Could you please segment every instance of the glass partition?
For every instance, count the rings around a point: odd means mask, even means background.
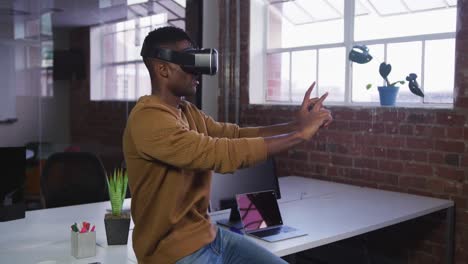
[[[65,0],[61,1],[45,0],[9,0],[0,2],[0,63],[2,70],[0,74],[2,80],[0,103],[0,147],[25,146],[27,150],[27,164],[25,184],[27,210],[40,209],[48,206],[40,185],[46,182],[43,173],[47,163],[65,153],[89,153],[100,162],[106,173],[125,166],[122,151],[122,136],[128,115],[138,98],[151,90],[149,76],[139,54],[143,39],[149,31],[161,26],[172,25],[185,28],[185,0],[97,0],[83,1]],[[78,162],[73,165],[63,165],[63,189],[70,187],[77,188],[93,173],[83,173],[82,179],[72,179],[74,166],[86,166]]]

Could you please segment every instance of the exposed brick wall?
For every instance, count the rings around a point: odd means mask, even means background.
[[[312,141],[276,156],[280,175],[297,175],[389,190],[423,195],[453,200],[456,204],[456,263],[468,263],[468,0],[458,0],[458,11],[456,55],[456,73],[454,95],[455,100],[454,109],[424,109],[365,107],[331,107],[335,121],[328,129],[321,130]],[[295,106],[264,106],[248,104],[249,52],[249,17],[249,1],[241,1],[241,49],[240,80],[241,84],[240,125],[265,125],[291,121],[299,107]],[[402,238],[411,242],[400,244],[404,263],[443,263],[445,244],[444,238],[445,226],[444,215],[434,214],[415,221],[410,228],[417,230],[405,236],[407,227],[394,227],[391,232],[402,232]],[[232,116],[234,111],[233,87],[232,82],[220,81],[221,92],[219,99],[219,118],[224,121],[224,94],[230,94],[228,111]],[[226,49],[225,42],[223,37],[227,30],[225,24],[227,22],[221,14],[220,24],[220,50],[230,54],[231,61],[235,58],[234,49],[235,39],[231,38],[230,49]],[[377,241],[385,241],[389,232],[376,232]],[[231,14],[236,14],[234,1],[228,1]],[[225,11],[225,1],[221,1],[220,9],[222,15]],[[234,77],[230,74],[233,70],[228,67],[228,81]],[[390,247],[388,243],[380,242],[380,248]],[[235,17],[231,16],[230,24],[235,23]],[[393,253],[386,252],[391,257]]]

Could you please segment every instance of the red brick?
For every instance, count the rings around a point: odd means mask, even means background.
[[[349,124],[349,131],[355,132],[358,131],[363,131],[363,127],[362,129],[363,123],[361,122],[354,122],[350,121]]]
[[[414,126],[410,125],[400,125],[399,130],[401,135],[413,135],[415,134],[414,130]]]
[[[431,136],[432,134],[432,127],[427,126],[423,125],[417,125],[415,126],[414,127],[414,135],[419,136]]]
[[[357,178],[361,176],[361,169],[347,168],[338,168],[337,172],[338,176],[352,178]]]
[[[402,122],[406,117],[406,113],[401,111],[395,112],[391,111],[387,111],[382,113],[382,117],[384,122]]]
[[[329,131],[329,130],[324,133],[328,142],[341,143],[354,143],[353,135],[351,133],[347,133],[343,131]]]
[[[401,173],[403,170],[403,164],[401,161],[383,160],[379,160],[378,169],[384,171],[395,173]]]
[[[456,126],[463,126],[465,122],[466,119],[464,115],[459,115],[452,113],[437,113],[436,116],[436,120],[437,124],[441,125]]]
[[[454,181],[463,182],[465,177],[464,172],[464,170],[461,170],[449,167],[437,167],[436,170],[435,174],[440,177]]]
[[[414,149],[418,149],[431,150],[433,149],[433,145],[434,145],[432,140],[427,138],[421,139],[422,138],[411,137],[407,137],[406,140],[406,147]]]
[[[403,146],[404,142],[404,138],[400,137],[390,136],[380,136],[378,139],[378,146],[387,147],[398,148]]]
[[[395,124],[391,123],[393,124],[385,124],[385,133],[388,134],[398,134],[399,132],[399,125]]]
[[[385,148],[381,147],[378,147],[373,149],[373,155],[376,157],[380,157],[384,158],[387,157],[387,150]]]
[[[338,121],[341,120],[352,120],[354,119],[354,115],[355,111],[348,109],[344,109],[346,110],[335,110],[332,112],[334,119]]]
[[[369,135],[356,135],[354,136],[355,140],[355,144],[370,145],[375,145],[379,144],[379,136]]]
[[[386,152],[387,158],[390,159],[400,159],[400,150],[398,149],[387,149]]]
[[[348,121],[334,120],[330,125],[328,128],[331,130],[335,130],[346,131],[349,129],[349,123]]]
[[[419,175],[426,176],[428,177],[433,175],[433,170],[432,166],[428,165],[424,165],[412,163],[406,163],[404,167],[403,173],[408,174]]]
[[[320,163],[330,163],[331,159],[329,154],[327,154],[319,152],[311,152],[309,155],[309,161],[313,163],[317,162]]]
[[[344,156],[342,156],[332,155],[332,163],[333,165],[346,166],[352,166],[352,158]]]
[[[407,117],[406,119],[408,123],[419,124],[419,123],[422,124],[433,123],[433,122],[435,119],[435,117],[433,113],[431,112],[422,112],[418,113],[410,113]]]
[[[435,178],[431,178],[427,179],[427,190],[433,193],[444,193],[445,191],[445,189],[446,181],[441,179]]]
[[[468,154],[464,154],[462,157],[462,159],[461,166],[466,167],[468,167]]]
[[[347,145],[347,153],[348,155],[357,156],[363,155],[362,153],[366,151],[366,149],[368,149],[372,150],[372,148],[361,145]],[[371,156],[372,156],[372,154],[368,154]]]
[[[429,152],[429,157],[428,161],[431,163],[436,163],[443,164],[445,162],[444,155],[442,153],[438,152],[431,152],[430,154]]]
[[[427,156],[428,156],[427,152],[423,151],[404,150],[400,150],[399,152],[400,152],[399,158],[402,160],[411,161],[426,162],[427,160]]]
[[[446,136],[446,129],[443,127],[433,127],[431,131],[431,132],[430,136],[436,138],[445,138]]]
[[[334,177],[338,176],[337,167],[331,166],[329,165],[327,169],[327,175],[330,177]]]
[[[398,185],[398,176],[394,174],[387,173],[381,172],[374,172],[372,175],[372,181],[376,183],[383,184],[387,184],[395,186]]]
[[[383,123],[373,123],[375,124],[371,124],[370,128],[366,130],[374,134],[380,134],[385,132],[385,127]]]
[[[378,169],[378,161],[374,159],[362,158],[355,158],[354,161],[354,167],[357,168],[365,168],[374,169]]]
[[[306,162],[309,160],[308,157],[308,152],[300,151],[292,149],[288,151],[288,156],[290,159],[303,161]]]
[[[446,130],[447,134],[447,138],[450,139],[463,139],[463,128],[461,127],[447,127]]]
[[[359,110],[355,112],[355,118],[356,120],[365,121],[371,121],[372,119],[372,113],[368,110]]]
[[[399,186],[407,188],[411,188],[422,189],[426,188],[426,179],[422,177],[402,176],[400,176],[399,179]]]
[[[443,141],[439,140],[435,142],[435,149],[439,151],[445,151],[450,152],[463,153],[465,150],[465,145],[463,141]]]
[[[450,197],[454,202],[456,207],[459,209],[465,210],[468,209],[467,206],[467,201],[468,199],[464,196],[456,196],[454,195]]]
[[[453,166],[459,166],[460,164],[460,155],[451,153],[447,154],[446,154],[444,159],[445,163],[445,164]]]

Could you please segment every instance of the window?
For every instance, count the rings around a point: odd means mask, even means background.
[[[340,104],[358,104],[377,103],[379,98],[376,86],[382,85],[383,81],[378,72],[379,64],[384,61],[392,65],[392,71],[389,76],[390,81],[404,80],[409,73],[416,73],[420,84],[425,94],[424,99],[412,94],[405,83],[405,89],[400,89],[398,101],[409,105],[436,104],[449,104],[453,102],[455,51],[455,37],[457,5],[455,0],[318,0],[275,0],[263,1],[257,0],[251,2],[251,43],[257,43],[251,45],[251,66],[254,61],[259,74],[250,74],[250,93],[251,103],[269,103],[300,104],[305,91],[313,80],[317,81],[314,97],[327,91],[329,95],[326,102]],[[366,64],[351,63],[348,59],[348,52],[355,44],[366,45],[374,59]],[[260,30],[266,31],[266,35],[252,33]],[[365,89],[370,82],[374,86],[370,90]],[[264,88],[259,91],[258,86]]]
[[[185,1],[162,0],[164,1],[152,2],[132,5],[128,7],[130,11],[138,16],[150,12],[156,15],[140,17],[120,22],[92,27],[90,40],[91,44],[91,99],[96,101],[103,100],[130,101],[136,100],[140,97],[151,93],[151,84],[149,75],[140,55],[140,52],[144,39],[148,33],[156,28],[163,26],[171,25],[183,28],[185,27]]]

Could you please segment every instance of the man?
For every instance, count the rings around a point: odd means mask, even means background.
[[[207,212],[209,206],[211,175],[213,170],[221,173],[232,172],[239,168],[251,166],[279,152],[311,139],[320,127],[333,121],[330,112],[322,107],[326,94],[319,99],[309,99],[314,83],[307,91],[296,121],[286,124],[255,128],[240,128],[236,125],[216,122],[182,97],[195,94],[199,76],[186,71],[179,65],[163,60],[143,56],[143,59],[151,77],[152,95],[141,97],[130,113],[123,138],[123,147],[129,178],[129,184],[132,195],[132,215],[135,225],[133,233],[133,247],[139,263],[250,263],[286,263],[270,252],[241,236],[213,225]],[[163,27],[150,32],[144,41],[142,50],[154,49],[158,50],[183,52],[194,47],[193,42],[183,30],[173,27]]]

